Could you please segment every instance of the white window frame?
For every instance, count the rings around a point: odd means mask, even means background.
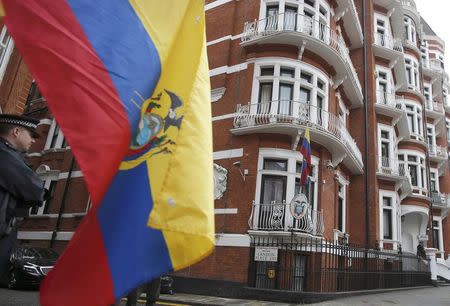
[[[425,161],[426,159],[425,155],[421,152],[413,150],[399,150],[397,155],[403,155],[403,161],[398,161],[405,164],[405,168],[409,171],[410,165],[415,164],[417,171],[416,176],[417,174],[417,186],[413,184],[413,195],[426,196],[428,195],[428,187],[426,167]],[[416,157],[416,162],[414,163],[408,161],[408,155]],[[425,177],[422,177],[422,173],[423,175]]]
[[[423,90],[423,94],[425,98],[425,104],[427,109],[432,110],[433,110],[433,96],[432,85],[429,83],[424,82]]]
[[[406,100],[405,98],[404,105],[405,103],[405,108],[407,115],[411,113],[414,125],[417,127],[417,130],[413,130],[411,126],[409,126],[409,118],[408,121],[408,126],[410,133],[413,138],[417,140],[424,141],[423,130],[423,125],[422,106],[416,102],[411,100]],[[414,108],[411,110],[408,109],[408,106]]]
[[[407,78],[408,88],[420,92],[419,70],[419,66],[418,62],[416,58],[408,54],[405,54],[405,61]]]
[[[388,68],[383,66],[378,65],[377,64],[375,68],[376,70],[377,79],[376,81],[376,85],[377,103],[380,103],[380,98],[385,98],[387,99],[386,103],[391,102],[388,100],[390,100],[395,103],[394,87],[394,83],[391,69]],[[384,83],[386,86],[386,96],[388,97],[380,97],[380,94],[382,94],[382,92],[380,88],[380,83]],[[386,77],[386,79],[380,78],[383,73]]]
[[[375,41],[378,45],[393,49],[393,38],[389,17],[378,13],[374,13],[374,29]],[[378,31],[379,29],[384,31],[384,37],[380,38]],[[378,20],[382,21],[385,25],[383,26],[378,25]]]
[[[53,118],[52,122],[51,126],[50,126],[46,141],[44,148],[44,150],[55,149],[61,149],[64,142],[64,136],[61,129],[60,129],[55,120]],[[53,147],[51,147],[52,143],[53,137],[57,131],[57,129],[59,129],[58,133],[57,138]],[[64,147],[67,148],[67,147],[68,146]]]
[[[439,251],[443,252],[444,251],[443,244],[443,239],[442,222],[442,218],[438,216],[433,216],[433,221],[437,221],[438,223],[438,228],[437,226],[438,231],[439,245]],[[432,223],[432,235],[435,228]]]
[[[338,186],[338,192],[337,196],[339,202],[339,198],[343,198],[342,213],[342,229],[340,229],[336,228],[335,231],[343,233],[346,233],[347,225],[346,223],[347,221],[346,215],[347,211],[347,190],[349,183],[349,181],[344,178],[340,173],[337,173],[335,177],[337,180]],[[339,204],[336,208],[337,212],[339,208]],[[340,192],[339,190],[340,188],[341,190]],[[339,213],[338,211],[338,215],[339,217]],[[339,224],[339,219],[338,222]]]
[[[413,19],[410,17],[406,15],[404,15],[404,24],[406,27],[405,39],[410,43],[414,45],[418,44],[417,43],[417,34],[416,25]]]
[[[399,200],[398,195],[395,191],[383,190],[379,190],[379,213],[380,227],[379,229],[380,241],[385,242],[389,242],[394,243],[394,249],[397,249],[397,243],[399,240],[399,235],[400,231],[399,226],[400,226],[399,217],[399,210],[398,206]],[[392,238],[384,240],[384,224],[383,211],[386,209],[390,209],[392,213],[391,212],[392,224]],[[384,208],[383,198],[391,198],[391,208]]]
[[[428,123],[426,124],[427,130],[427,140],[426,140],[429,150],[435,154],[437,154],[436,147],[436,133],[435,126],[432,124]],[[430,137],[431,135],[431,145],[428,141],[428,137]]]
[[[429,50],[428,41],[424,40],[422,40],[420,47],[422,64],[427,68],[430,68],[429,61]]]
[[[378,123],[378,147],[379,165],[383,165],[384,166],[382,159],[382,142],[383,140],[381,136],[382,131],[388,132],[389,134],[389,148],[390,168],[392,169],[397,166],[396,165],[397,148],[396,147],[396,135],[395,130],[393,126],[386,125],[384,124]]]
[[[446,118],[446,132],[447,142],[450,143],[450,119]]]
[[[2,82],[4,75],[6,71],[6,68],[9,62],[12,52],[14,48],[14,43],[12,39],[7,30],[7,26],[3,26],[3,27],[0,34],[0,45],[7,35],[9,36],[5,45],[6,46],[1,46],[4,48],[4,52],[0,54],[0,83]]]
[[[434,176],[434,180],[436,188],[434,191],[436,192],[440,192],[439,181],[439,173],[438,169],[434,168],[430,168],[430,182],[434,181],[433,180],[433,174]],[[431,185],[430,187],[430,192],[433,192],[433,190],[431,190]]]
[[[300,177],[299,173],[296,172],[297,163],[301,163],[303,159],[302,155],[297,151],[271,148],[260,148],[259,150],[257,179],[255,193],[255,203],[261,203],[262,175],[278,175],[280,176],[284,175],[287,177],[286,188],[286,203],[290,203],[294,196],[295,184],[295,179]],[[264,170],[264,159],[278,159],[287,160],[288,164],[287,171],[281,173],[280,171]],[[314,190],[314,203],[310,203],[312,209],[317,211],[318,204],[317,200],[318,190],[318,166],[320,159],[312,155],[311,156],[311,163],[314,167],[314,173],[310,176],[310,180],[316,182],[316,187]]]
[[[314,31],[319,31],[318,27],[319,23],[324,24],[329,28],[330,26],[331,10],[330,6],[328,2],[323,0],[314,0],[314,7],[308,6],[310,5],[305,5],[304,0],[262,0],[260,7],[260,20],[266,18],[267,10],[267,6],[273,6],[278,5],[278,11],[279,17],[277,23],[278,29],[281,30],[284,24],[284,15],[286,6],[293,7],[297,7],[297,24],[300,24],[305,13],[305,10],[313,15]],[[325,17],[320,11],[321,5],[326,11]],[[263,27],[265,23],[261,23]]]
[[[317,109],[317,96],[322,97],[322,111],[328,111],[328,95],[329,79],[322,71],[311,65],[301,62],[284,58],[262,58],[255,61],[254,75],[252,89],[250,114],[256,114],[258,111],[258,101],[259,97],[260,83],[268,83],[272,82],[272,89],[270,113],[276,115],[278,112],[280,81],[284,83],[288,83],[293,85],[293,101],[299,103],[300,99],[300,88],[303,87],[310,90],[310,97],[309,106],[313,106],[312,110],[309,115],[311,120],[314,121],[318,119]],[[282,68],[287,68],[294,69],[294,78],[288,77],[280,76],[280,72]],[[274,71],[274,76],[261,76],[261,68],[273,67]],[[302,72],[311,75],[311,83],[304,81],[301,77]],[[292,116],[298,116],[299,107],[294,107]],[[323,83],[323,90],[318,87],[319,82]],[[326,119],[322,122],[326,125]]]

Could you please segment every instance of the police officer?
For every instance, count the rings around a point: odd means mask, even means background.
[[[25,162],[23,154],[28,151],[35,140],[39,136],[36,131],[38,120],[24,116],[7,114],[0,114],[0,280],[7,280],[9,269],[9,259],[17,238],[17,224],[16,216],[19,209],[27,209],[34,206],[41,206],[46,195],[46,191],[44,188],[44,183],[28,166]]]

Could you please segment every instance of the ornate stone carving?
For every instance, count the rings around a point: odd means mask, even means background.
[[[227,177],[228,171],[224,168],[214,163],[214,199],[220,199],[223,195],[226,190],[227,186]]]

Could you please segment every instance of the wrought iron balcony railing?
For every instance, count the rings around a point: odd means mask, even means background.
[[[442,208],[446,208],[450,207],[450,199],[449,195],[435,191],[432,191],[431,194],[431,198],[433,206],[439,207]]]
[[[398,176],[404,177],[410,180],[410,175],[409,171],[405,171],[405,165],[404,163],[400,163],[398,159],[392,159],[385,157],[380,157],[378,171],[383,174],[387,175]]]
[[[356,143],[342,122],[337,116],[322,109],[304,102],[289,100],[274,100],[274,101],[250,104],[246,105],[238,105],[234,122],[234,127],[238,128],[279,123],[298,125],[307,125],[313,128],[329,133],[340,140],[349,152],[353,154],[361,167],[363,168],[362,155]]]
[[[428,148],[430,156],[431,157],[439,158],[443,159],[447,159],[448,157],[447,149],[444,147],[439,146],[435,145],[429,145]]]
[[[401,110],[405,110],[405,107],[403,103],[404,97],[404,96],[397,95],[394,93],[386,92],[378,89],[377,94],[377,104],[387,106]]]
[[[380,46],[393,50],[403,53],[403,47],[402,42],[400,39],[396,38],[395,39],[391,36],[379,33],[375,33],[375,44],[379,46]]]
[[[287,203],[276,203],[274,202],[270,204],[257,204],[253,203],[251,215],[249,219],[249,227],[253,230],[276,231],[291,231],[302,232],[317,236],[321,236],[324,231],[323,213],[309,208],[304,214],[303,218],[297,219],[293,218],[290,211],[290,205]]]
[[[350,69],[353,78],[353,82],[361,93],[363,91],[355,69],[349,55],[349,51],[342,37],[339,35],[326,24],[311,17],[303,14],[286,12],[277,15],[271,16],[258,20],[245,22],[243,35],[241,39],[242,42],[247,42],[279,33],[284,32],[297,32],[318,40],[325,44],[329,47],[334,50],[343,58],[346,65]]]

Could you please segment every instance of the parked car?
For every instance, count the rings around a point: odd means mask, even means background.
[[[13,289],[31,287],[38,287],[43,279],[53,267],[58,257],[58,253],[51,249],[25,246],[19,246],[12,252],[10,259],[10,267],[8,276],[6,282],[7,287]]]

